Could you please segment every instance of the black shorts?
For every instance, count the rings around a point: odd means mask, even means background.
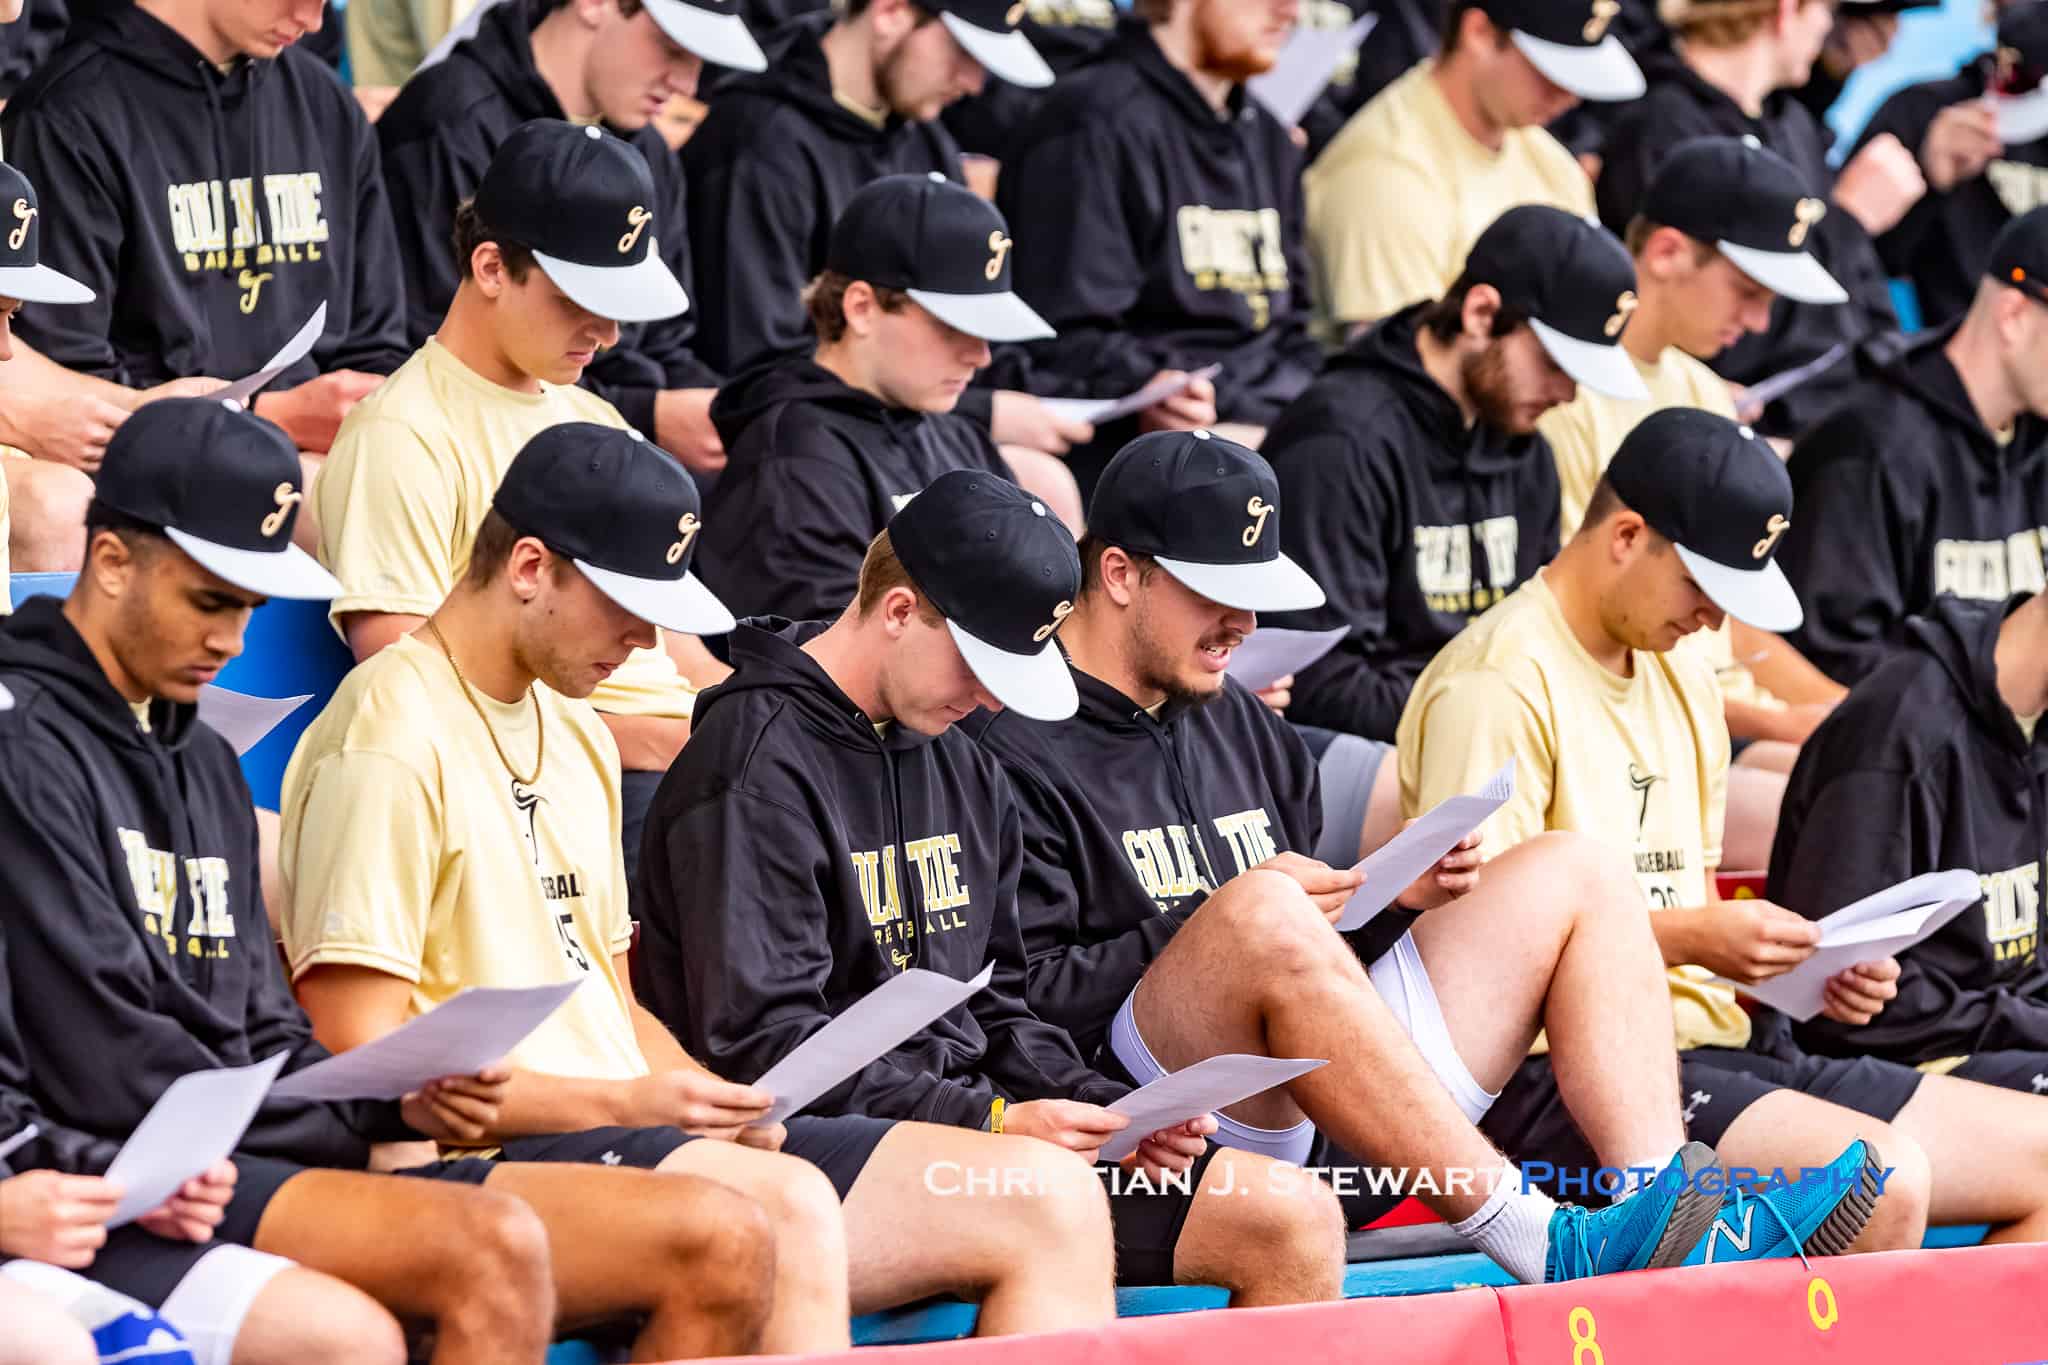
[[[94,1282],[157,1309],[206,1253],[224,1242],[253,1248],[257,1228],[268,1204],[285,1182],[305,1168],[272,1158],[238,1155],[231,1158],[238,1171],[235,1191],[212,1240],[201,1245],[157,1237],[134,1223],[112,1231],[84,1276]]]
[[[1999,1050],[1971,1054],[1945,1073],[1957,1078],[2036,1095],[2048,1094],[2048,1052],[2029,1050]]]
[[[1118,1283],[1133,1286],[1174,1285],[1174,1254],[1197,1190],[1201,1189],[1207,1168],[1219,1150],[1212,1141],[1182,1181],[1163,1182],[1151,1189],[1144,1188],[1120,1167],[1103,1165],[1096,1168],[1108,1184]]]
[[[1913,1068],[1871,1057],[1847,1059],[1813,1056],[1781,1044],[1775,1053],[1725,1048],[1698,1048],[1679,1052],[1679,1074],[1687,1135],[1692,1140],[1716,1146],[1740,1114],[1770,1092],[1791,1089],[1889,1123],[1913,1096],[1922,1077]],[[1531,1057],[1520,1066],[1480,1125],[1484,1134],[1519,1164],[1546,1163],[1557,1172],[1593,1172],[1602,1165],[1565,1110],[1547,1055]],[[1579,1199],[1582,1187],[1575,1175],[1570,1194]],[[1556,1180],[1534,1179],[1534,1183],[1556,1190]]]

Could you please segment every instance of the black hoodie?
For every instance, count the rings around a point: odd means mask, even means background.
[[[287,1051],[286,1075],[327,1057],[286,983],[260,892],[258,837],[248,788],[230,744],[198,721],[196,707],[153,702],[146,735],[54,598],[35,598],[0,628],[0,685],[13,704],[0,707],[0,910],[13,1024],[32,1070],[28,1098],[41,1112],[44,1131],[12,1164],[99,1174],[170,1082],[193,1071],[248,1064]],[[362,1168],[371,1142],[414,1139],[394,1104],[269,1101],[258,1113],[237,1150],[316,1166]],[[0,1094],[0,1122],[23,1099]]]
[[[1856,355],[1859,383],[1841,407],[1797,443],[1789,462],[1797,510],[1777,557],[1804,604],[1805,623],[1789,637],[1816,665],[1843,684],[1855,684],[1903,644],[1906,618],[1928,610],[1944,593],[1990,602],[2043,587],[2048,535],[2048,420],[2023,414],[2006,445],[1985,428],[1944,348],[1956,328],[1875,338]]]
[[[485,13],[475,37],[457,46],[445,60],[408,81],[376,126],[405,270],[409,342],[417,347],[438,329],[463,275],[450,241],[456,205],[474,192],[500,143],[527,120],[566,117],[554,94],[533,64],[531,29],[553,9],[553,0],[506,0]],[[723,378],[690,349],[698,307],[691,275],[683,176],[679,162],[652,124],[634,133],[616,134],[637,148],[649,164],[658,196],[651,227],[661,257],[691,294],[691,308],[676,319],[620,325],[620,338],[585,370],[583,384],[612,403],[631,426],[653,433],[655,397],[663,389],[715,388]]]
[[[1116,1012],[1175,933],[1217,887],[1283,851],[1313,852],[1323,824],[1316,763],[1294,730],[1233,681],[1207,705],[1169,700],[1156,719],[1112,686],[1075,669],[1081,709],[1074,719],[1050,725],[1009,712],[976,714],[966,726],[1005,768],[1022,810],[1024,862],[1017,895],[1028,961],[1028,1003],[1040,1017],[1069,1031],[1088,1057],[1098,1056]]]
[[[1027,0],[1027,9],[1019,28],[1057,76],[1065,75],[1100,50],[1113,33],[1119,11],[1113,0]],[[965,153],[1007,160],[1016,133],[1027,124],[1045,98],[1045,89],[1030,89],[990,76],[980,94],[958,100],[945,110],[941,119]]]
[[[1765,98],[1761,117],[1752,119],[1728,96],[1668,50],[1653,50],[1642,59],[1649,92],[1609,131],[1595,197],[1602,222],[1620,236],[1639,207],[1659,160],[1678,143],[1695,137],[1752,135],[1799,170],[1816,196],[1830,197],[1834,174],[1826,162],[1831,137],[1791,90],[1781,90]],[[1849,213],[1831,205],[1807,240],[1808,247],[1845,289],[1849,301],[1839,305],[1798,304],[1780,298],[1773,305],[1769,330],[1742,340],[1710,360],[1714,370],[1735,383],[1750,384],[1818,358],[1833,347],[1897,325],[1886,272],[1870,236]],[[1850,366],[1840,362],[1771,405],[1760,425],[1776,435],[1797,436],[1831,409],[1855,380]]]
[[[1818,1017],[1794,1031],[1811,1051],[1837,1055],[1874,1054],[1910,1064],[1997,1049],[2048,1050],[2048,965],[2041,954],[2040,895],[2044,855],[2048,855],[2048,729],[2030,742],[1997,690],[1994,652],[2005,611],[2020,604],[1943,600],[1907,625],[1905,647],[1857,687],[1804,745],[1781,808],[1768,881],[1770,899],[1815,919],[1913,875],[1955,868],[1973,870],[1983,882],[1986,898],[1925,942],[1900,956],[1899,995],[1867,1026],[1856,1028]]]
[[[1882,259],[1892,274],[1911,279],[1924,321],[1939,325],[1960,316],[1968,307],[1988,266],[1992,240],[2012,217],[2048,201],[2048,136],[2027,143],[2004,146],[1976,178],[1956,184],[1946,194],[1930,188],[1897,225],[1877,240]],[[1890,132],[1918,158],[1936,114],[1949,106],[1985,97],[1996,58],[1986,53],[1951,78],[1911,85],[1894,93],[1878,108],[1859,139],[1858,150],[1879,134]]]
[[[700,328],[695,349],[713,367],[731,375],[767,359],[805,351],[814,343],[801,299],[802,288],[824,265],[832,224],[853,194],[867,183],[890,174],[936,172],[964,184],[957,147],[940,123],[906,121],[892,113],[879,128],[835,101],[820,37],[834,22],[830,12],[797,17],[767,37],[768,70],[727,80],[715,90],[707,115],[685,145],[682,158],[689,185],[689,233],[699,281],[693,307]]]
[[[966,980],[994,962],[990,986],[820,1099],[813,1110],[981,1127],[997,1094],[1009,1100],[1064,1098],[1106,1105],[1128,1089],[1087,1069],[1065,1032],[1034,1017],[1025,1004],[1025,958],[1016,914],[1021,845],[1017,804],[996,760],[955,729],[932,739],[892,724],[883,735],[799,645],[826,627],[773,622],[774,631],[744,624],[732,635],[733,676],[698,697],[690,743],[663,779],[648,817],[635,903],[644,907],[638,969],[653,1010],[715,1073],[750,1083],[830,1019],[909,966]]]
[[[1349,628],[1345,640],[1296,677],[1289,719],[1391,742],[1413,682],[1443,644],[1553,557],[1559,547],[1560,491],[1553,453],[1541,435],[1509,436],[1481,421],[1468,426],[1454,400],[1423,368],[1415,341],[1420,303],[1384,320],[1330,361],[1329,369],[1273,425],[1262,448],[1278,475],[1287,516],[1282,519],[1282,547],[1324,588],[1328,601],[1320,609],[1271,615],[1266,624],[1305,629]]]
[[[1098,56],[1061,81],[1017,137],[1018,151],[1002,170],[997,199],[1020,246],[1015,257],[1015,289],[1060,335],[999,352],[991,373],[998,384],[1047,396],[1110,397],[1133,391],[1163,369],[1223,365],[1214,382],[1220,420],[1265,425],[1308,384],[1320,367],[1320,350],[1310,337],[1300,153],[1276,119],[1238,86],[1221,115],[1165,57],[1142,22],[1126,21]]]
[[[697,565],[706,583],[739,617],[773,614],[795,619],[829,619],[852,600],[865,549],[901,506],[939,475],[957,469],[978,469],[1011,477],[985,426],[957,413],[926,414],[894,406],[850,386],[808,358],[766,364],[731,381],[714,400],[711,413],[730,460],[710,496]]]
[[[131,3],[74,34],[8,104],[1,122],[7,159],[37,186],[42,202],[40,260],[93,288],[96,299],[81,306],[26,307],[17,325],[24,338],[59,364],[135,386],[200,374],[236,379],[260,367],[325,301],[328,320],[312,352],[272,382],[280,390],[343,367],[387,374],[407,357],[401,270],[373,132],[350,91],[315,56],[289,48],[276,60],[237,59],[225,76],[171,28]]]

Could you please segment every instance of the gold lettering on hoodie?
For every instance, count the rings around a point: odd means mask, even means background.
[[[2031,861],[2004,871],[1981,875],[1980,880],[1984,890],[1983,910],[1987,941],[1998,963],[2031,960],[2039,944],[2039,896],[2040,862]]]
[[[1506,596],[1516,585],[1520,525],[1514,515],[1502,515],[1470,525],[1414,526],[1417,583],[1432,611],[1470,614],[1483,611]],[[1484,557],[1484,575],[1475,572],[1474,542]]]
[[[2040,592],[2048,583],[2048,526],[2023,529],[1999,540],[1940,539],[1935,544],[1932,564],[1935,595],[1952,595],[1969,600],[2002,601],[2013,594]]]
[[[1217,209],[1202,205],[1183,205],[1175,215],[1182,267],[1198,291],[1228,291],[1245,297],[1253,328],[1262,330],[1270,320],[1269,294],[1284,292],[1290,283],[1280,216],[1277,209]]]

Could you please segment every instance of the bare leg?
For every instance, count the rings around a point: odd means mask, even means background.
[[[406,1341],[397,1321],[364,1292],[339,1280],[302,1268],[282,1270],[267,1284],[247,1313],[234,1342],[233,1365],[406,1365]]]
[[[1227,1111],[1241,1122],[1264,1128],[1289,1128],[1305,1114],[1344,1149],[1378,1165],[1431,1170],[1441,1187],[1450,1168],[1489,1172],[1504,1161],[1467,1119],[1375,991],[1354,954],[1292,879],[1276,871],[1252,871],[1231,880],[1198,909],[1147,972],[1136,990],[1134,1010],[1140,1031],[1159,1063],[1170,1072],[1219,1053],[1328,1058],[1331,1064]],[[1462,1192],[1429,1196],[1430,1207],[1452,1222],[1467,1218],[1485,1204],[1485,1191],[1474,1193],[1468,1179]]]
[[[1782,1168],[1789,1174],[1830,1161],[1858,1137],[1870,1142],[1885,1166],[1893,1168],[1871,1219],[1850,1249],[1857,1252],[1918,1247],[1923,1239],[1929,1216],[1930,1169],[1928,1155],[1903,1129],[1796,1091],[1780,1090],[1767,1095],[1739,1114],[1716,1146],[1724,1170],[1746,1167],[1765,1173]],[[1982,1150],[1980,1128],[1972,1149],[1972,1165]]]
[[[1345,1260],[1345,1221],[1340,1204],[1328,1185],[1300,1170],[1252,1153],[1224,1148],[1210,1162],[1175,1249],[1175,1277],[1180,1284],[1218,1284],[1231,1290],[1231,1306],[1244,1307],[1334,1300],[1341,1297]]]
[[[10,564],[13,573],[52,572],[77,572],[83,565],[86,511],[93,494],[93,482],[86,474],[72,467],[48,461],[0,458],[0,477],[7,479],[10,505]]]
[[[1891,1125],[1920,1145],[1934,1174],[1928,1217],[1935,1223],[1988,1222],[1997,1225],[1986,1240],[1994,1243],[2048,1241],[2048,1099],[1948,1076],[1928,1076]],[[1995,1145],[1996,1159],[1986,1159],[1987,1134]],[[1890,1162],[1893,1153],[1881,1145],[1880,1152]]]
[[[1390,750],[1384,755],[1376,773],[1368,801],[1360,838],[1359,857],[1366,856],[1385,844],[1399,832],[1402,824],[1398,763],[1395,753]]]
[[[690,1174],[728,1186],[763,1206],[774,1232],[776,1246],[772,1309],[758,1348],[762,1354],[805,1354],[850,1349],[846,1232],[837,1192],[821,1170],[796,1157],[750,1149],[728,1141],[700,1140],[679,1147],[660,1167],[662,1171]]]
[[[1671,1154],[1684,1142],[1671,1005],[1664,967],[1645,904],[1623,853],[1582,835],[1552,832],[1530,839],[1489,862],[1475,891],[1421,917],[1412,931],[1459,1056],[1483,1088],[1498,1092],[1525,1058],[1539,1026],[1546,1028],[1559,1093],[1582,1133],[1606,1164],[1619,1166]]]
[[[1085,513],[1076,479],[1061,458],[1026,446],[1006,444],[999,449],[1019,486],[1043,501],[1077,539],[1084,533]]]
[[[883,1138],[844,1204],[855,1312],[866,1312],[944,1291],[980,1301],[977,1336],[993,1336],[1097,1325],[1115,1319],[1113,1240],[1105,1191],[1092,1168],[1079,1157],[1035,1138],[991,1135],[929,1124],[900,1123]]]
[[[1730,871],[1757,871],[1768,866],[1786,783],[1785,774],[1738,764],[1729,769],[1722,867]]]
[[[5,1332],[0,1334],[0,1365],[97,1365],[98,1355],[89,1332],[53,1302],[24,1286],[0,1276],[0,1320],[8,1324]]]

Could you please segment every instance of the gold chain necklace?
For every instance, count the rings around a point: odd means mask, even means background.
[[[501,744],[488,715],[475,696],[452,652],[434,622],[430,619],[426,624],[451,666],[466,698],[482,722],[501,762],[516,784],[529,789],[536,784],[542,772],[545,752],[544,716],[531,683],[527,695],[533,704],[537,733],[537,747],[535,768],[532,777],[523,778],[514,767]]]

